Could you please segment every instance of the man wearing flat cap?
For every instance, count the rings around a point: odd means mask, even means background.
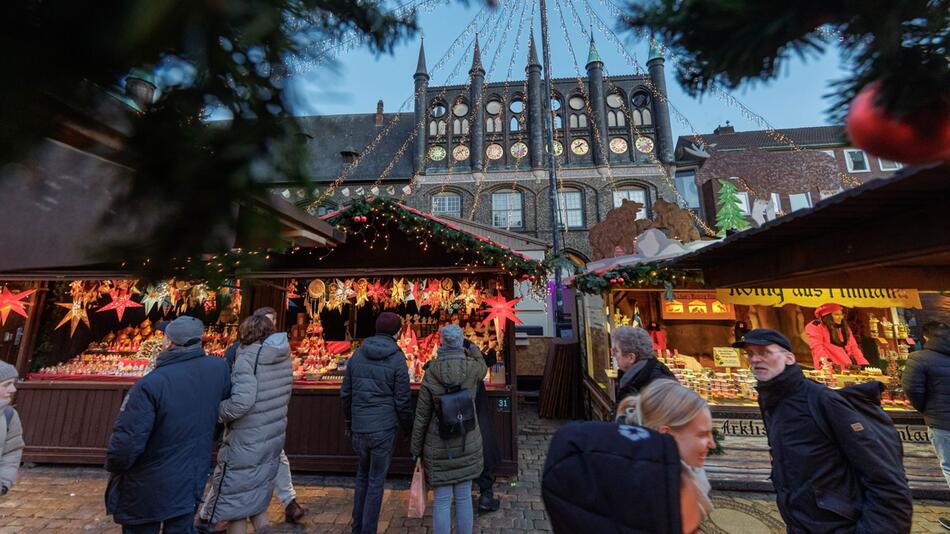
[[[732,346],[745,350],[757,382],[760,408],[766,428],[772,461],[772,480],[777,496],[777,505],[790,533],[844,532],[855,533],[905,533],[910,531],[912,511],[911,496],[902,464],[884,453],[870,420],[856,409],[852,402],[873,402],[873,398],[850,401],[843,395],[805,377],[795,358],[788,337],[773,329],[757,328],[748,332]],[[868,383],[848,394],[877,393],[878,405],[880,392],[877,383]]]
[[[106,468],[112,474],[106,492],[107,510],[122,527],[123,533],[194,532],[194,515],[210,471],[213,436],[220,402],[229,397],[230,381],[228,365],[223,359],[207,356],[201,345],[204,327],[201,321],[193,317],[183,316],[161,326],[165,336],[165,349],[156,357],[155,368],[135,383],[121,406],[107,449]]]

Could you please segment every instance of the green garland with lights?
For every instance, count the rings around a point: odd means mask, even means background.
[[[669,293],[675,285],[682,286],[691,278],[691,274],[684,270],[672,269],[659,266],[659,262],[630,266],[619,266],[600,274],[592,272],[577,275],[574,280],[575,284],[579,291],[588,294],[602,294],[614,289],[631,288],[662,287]]]
[[[469,266],[499,267],[516,279],[532,281],[535,286],[540,287],[545,284],[546,268],[543,263],[523,257],[485,238],[480,238],[468,232],[455,228],[387,199],[380,197],[357,199],[344,209],[328,218],[328,222],[344,232],[350,233],[367,224],[395,224],[397,228],[411,239],[416,240],[426,250],[431,244],[440,243],[449,252],[455,253],[470,261]]]

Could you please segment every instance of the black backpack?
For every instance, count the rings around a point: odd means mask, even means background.
[[[463,388],[459,385],[448,386],[446,393],[436,396],[436,412],[440,437],[445,440],[461,436],[463,437],[476,428],[476,413],[473,399],[468,389]]]
[[[881,452],[886,455],[894,466],[903,466],[903,446],[898,433],[891,419],[881,406],[881,393],[885,388],[884,384],[878,381],[871,381],[866,383],[848,386],[835,390],[829,390],[847,401],[856,412],[862,417],[869,428],[865,429],[874,435],[881,448]],[[812,394],[809,398],[809,408],[812,416],[821,431],[830,441],[835,442],[833,433],[829,422],[818,405],[819,397]]]

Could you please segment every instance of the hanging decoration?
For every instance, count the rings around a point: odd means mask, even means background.
[[[477,286],[477,283],[470,282],[468,279],[464,279],[459,282],[460,289],[458,295],[458,299],[464,308],[466,313],[470,314],[477,310],[483,300],[481,293]]]
[[[111,310],[115,310],[120,323],[122,321],[124,313],[127,308],[143,307],[143,305],[132,300],[131,291],[122,289],[116,289],[110,294],[111,302],[95,311],[100,313]]]
[[[402,278],[392,280],[390,288],[390,294],[389,303],[390,307],[396,307],[405,302],[405,280]]]
[[[144,306],[146,315],[150,314],[153,308],[157,306],[161,307],[169,297],[168,282],[163,281],[147,287],[144,295],[141,300],[141,304]]]
[[[664,267],[659,267],[659,261],[650,263],[625,266],[618,266],[607,269],[582,273],[573,278],[573,282],[579,291],[588,294],[602,294],[614,289],[645,288],[664,288],[666,298],[671,295],[674,285],[681,287],[685,286],[689,280],[698,279],[698,273]]]
[[[450,278],[446,277],[441,280],[440,299],[444,310],[451,311],[452,305],[456,298],[456,294],[454,290],[454,281]]]
[[[510,320],[515,324],[522,324],[522,322],[517,316],[516,304],[522,299],[520,297],[508,300],[498,292],[494,297],[485,297],[484,303],[488,308],[481,311],[488,314],[481,324],[487,324],[491,322],[494,324],[496,339],[500,345],[502,342],[502,336],[508,320]]]
[[[348,300],[350,287],[349,289],[346,283],[338,279],[334,279],[328,286],[327,304],[326,307],[332,310],[341,311]],[[353,284],[351,280],[349,284]]]
[[[416,301],[416,296],[415,296],[419,289],[419,283],[415,280],[407,281],[407,290],[404,296],[404,302],[407,303]]]
[[[58,329],[68,322],[70,325],[70,337],[73,337],[80,322],[84,323],[87,328],[91,328],[85,303],[80,299],[75,300],[71,303],[55,303],[56,306],[67,308],[67,313],[54,329]]]
[[[438,279],[432,279],[423,281],[424,288],[422,294],[421,306],[427,306],[434,310],[440,306],[441,302],[441,281]]]
[[[389,298],[389,290],[386,284],[381,282],[377,279],[376,281],[368,286],[367,292],[370,299],[374,305],[379,306],[387,302]]]
[[[36,290],[32,289],[16,293],[11,292],[5,285],[0,293],[0,327],[4,324],[10,312],[20,315],[25,318],[29,317],[24,307],[33,303],[22,301],[36,292]]]
[[[289,309],[294,306],[297,306],[293,303],[293,299],[299,298],[302,296],[297,293],[298,289],[298,283],[296,279],[291,279],[286,289],[286,303],[285,308]]]
[[[326,286],[323,280],[315,279],[308,284],[305,305],[308,315],[312,318],[318,315],[323,310],[326,303]]]
[[[356,307],[359,308],[365,305],[369,300],[369,281],[365,278],[361,278],[353,284],[356,301]]]

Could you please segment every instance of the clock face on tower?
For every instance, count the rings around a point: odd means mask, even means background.
[[[453,150],[453,158],[458,161],[461,161],[469,158],[470,154],[470,150],[467,146],[463,145],[457,145]]]
[[[497,160],[503,157],[504,150],[502,146],[498,144],[494,143],[489,145],[486,149],[486,154],[489,160]]]
[[[638,151],[642,153],[651,153],[654,148],[654,143],[651,139],[647,137],[641,136],[636,139],[635,145]]]
[[[622,138],[612,138],[609,144],[610,151],[616,154],[622,154],[626,153],[628,149],[628,145],[626,140]]]
[[[589,151],[589,146],[588,142],[584,139],[576,139],[571,142],[571,149],[574,154],[579,155],[586,155]]]
[[[511,147],[510,151],[512,155],[517,158],[524,158],[528,153],[528,148],[526,144],[522,142],[515,142]]]
[[[435,145],[430,148],[428,153],[430,159],[434,161],[440,161],[446,158],[446,151],[444,147]]]

